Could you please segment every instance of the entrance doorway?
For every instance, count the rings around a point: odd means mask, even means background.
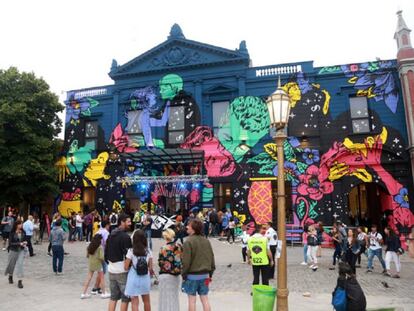
[[[388,194],[378,185],[374,183],[362,183],[352,188],[348,197],[349,215],[349,224],[352,226],[366,226],[369,231],[372,224],[376,224],[381,231],[385,225],[382,220],[383,216],[383,212],[387,206],[383,206],[387,201]]]

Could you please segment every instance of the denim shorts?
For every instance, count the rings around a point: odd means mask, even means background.
[[[196,280],[188,280],[188,279],[182,282],[182,292],[192,296],[196,296],[197,294],[201,296],[207,295],[209,291],[209,288],[207,284],[206,286],[206,280],[208,279]]]

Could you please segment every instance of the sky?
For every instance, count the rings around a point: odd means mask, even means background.
[[[230,49],[237,49],[241,40],[246,40],[248,50],[254,66],[268,65],[313,60],[316,67],[382,59],[392,59],[396,57],[396,44],[393,38],[397,23],[396,11],[401,9],[408,28],[414,29],[414,0],[301,0],[291,1],[269,0],[254,1],[240,0],[213,0],[205,1],[177,0],[173,1],[161,0],[142,1],[124,0],[113,1],[105,0],[1,0],[0,5],[0,70],[15,66],[21,71],[33,72],[47,82],[63,103],[68,90],[113,84],[108,75],[113,58],[120,66],[166,40],[172,25],[177,22],[181,27],[186,38]]]

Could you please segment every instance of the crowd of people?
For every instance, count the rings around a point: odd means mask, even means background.
[[[272,223],[256,225],[254,232],[244,224],[240,224],[237,218],[229,210],[222,212],[212,209],[203,211],[191,211],[185,221],[181,215],[176,216],[174,225],[161,231],[165,242],[158,253],[158,259],[153,254],[153,246],[152,242],[154,213],[138,211],[133,215],[113,213],[102,217],[95,211],[86,214],[74,213],[67,219],[55,212],[48,228],[48,218],[43,222],[35,215],[29,215],[26,220],[10,211],[1,219],[3,242],[3,251],[8,250],[9,254],[5,274],[10,284],[14,283],[13,277],[17,276],[17,288],[23,288],[24,266],[25,258],[35,255],[32,244],[42,243],[44,232],[48,232],[48,253],[52,258],[52,271],[57,275],[62,275],[64,259],[68,254],[63,247],[66,239],[71,243],[78,241],[85,241],[85,251],[88,262],[88,269],[80,298],[85,299],[98,294],[103,298],[109,298],[109,310],[115,310],[118,301],[121,301],[121,310],[127,310],[129,303],[133,310],[138,310],[140,296],[145,310],[151,310],[151,282],[159,283],[159,310],[169,311],[179,310],[179,290],[188,295],[188,310],[195,310],[196,297],[199,296],[204,310],[211,310],[208,298],[209,287],[215,268],[214,254],[209,239],[212,235],[233,244],[237,238],[241,243],[241,254],[242,262],[252,265],[253,285],[269,285],[269,280],[275,278],[275,266],[278,256],[278,235]],[[340,288],[346,288],[354,293],[349,303],[361,307],[348,310],[365,310],[366,303],[364,294],[357,280],[357,268],[361,268],[362,258],[366,257],[367,273],[374,273],[374,258],[377,257],[384,275],[393,278],[400,278],[401,268],[400,256],[404,252],[399,238],[389,226],[385,228],[382,235],[375,224],[371,225],[369,233],[365,227],[349,228],[338,220],[328,232],[321,222],[304,226],[302,235],[303,249],[303,264],[316,272],[318,268],[318,258],[322,256],[321,248],[327,237],[333,244],[332,265],[329,269],[334,270],[337,265],[339,274],[334,293]],[[410,253],[414,258],[414,228],[407,238]],[[109,280],[109,289],[105,284],[106,274]],[[395,264],[395,273],[391,269],[391,263]],[[158,278],[155,273],[157,264],[159,272]],[[385,245],[385,261],[382,255]],[[96,277],[91,288],[94,274]]]

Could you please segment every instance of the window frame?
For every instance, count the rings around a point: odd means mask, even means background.
[[[184,105],[175,105],[170,107],[170,113],[168,117],[168,121],[166,125],[167,134],[166,139],[168,143],[168,145],[172,146],[173,145],[179,145],[183,143],[185,139],[186,122],[185,121],[185,113],[186,106]],[[182,108],[182,116],[183,127],[179,129],[175,129],[171,130],[170,127],[170,117],[173,116],[173,110],[176,109],[180,109],[178,108]],[[170,141],[170,134],[172,133],[182,133],[183,137],[182,141],[179,142],[175,141]]]
[[[212,118],[211,127],[214,134],[216,136],[221,126],[220,124],[214,124],[215,119],[214,116],[214,108],[215,104],[223,103],[227,103],[227,107],[226,112],[227,113],[230,106],[230,101],[228,100],[216,100],[211,102],[211,112]],[[219,122],[220,122],[223,115],[219,117],[221,118],[220,119]]]
[[[369,105],[369,101],[367,97],[365,96],[361,96],[351,95],[353,96],[349,96],[349,107],[350,125],[352,133],[353,134],[364,134],[372,132],[371,115],[370,116]],[[366,116],[352,116],[352,99],[363,99],[361,98],[365,99],[366,108],[367,114]],[[367,124],[368,130],[366,131],[362,131],[356,132],[354,129],[354,121],[360,121],[362,120],[367,120]]]

